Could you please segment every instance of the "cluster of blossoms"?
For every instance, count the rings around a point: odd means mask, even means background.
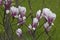
[[[24,24],[25,23],[26,15],[25,17],[26,9],[26,8],[21,6],[17,6],[19,7],[17,8],[13,6],[11,7],[10,8],[10,12],[12,17],[18,18],[18,24],[16,25]]]
[[[36,14],[36,16],[37,17],[33,18],[33,20],[32,24],[29,24],[28,28],[31,29],[36,30],[36,28],[39,24],[39,20],[42,18],[44,18],[45,19],[44,28],[46,32],[49,32],[51,29],[52,25],[54,25],[54,23],[53,23],[56,18],[56,14],[51,11],[51,10],[47,8],[43,8],[42,13],[41,10],[38,10]]]
[[[44,8],[42,14],[43,17],[45,18],[46,22],[44,25],[44,29],[45,28],[47,32],[49,32],[53,24],[54,26],[54,23],[53,23],[56,18],[56,14],[51,11],[50,9],[46,8]]]
[[[23,25],[25,23],[26,15],[25,17],[26,9],[26,8],[21,6],[15,7],[16,6],[12,6],[12,0],[6,0],[4,1],[0,0],[0,4],[1,6],[3,2],[4,4],[4,6],[6,14],[9,14],[10,13],[12,17],[19,19],[18,20],[18,21],[17,25],[20,26],[18,25]],[[17,35],[20,36],[22,35],[22,31],[19,27],[16,32]]]
[[[39,21],[41,18],[41,10],[38,10],[36,14],[36,16],[37,17],[33,18],[33,20],[32,24],[29,24],[28,28],[31,29],[35,30],[38,25],[39,25]]]
[[[10,10],[11,16],[18,19],[18,24],[16,25],[21,25],[25,23],[26,15],[25,17],[26,9],[26,8],[21,6],[17,6],[19,7],[17,8],[13,6],[9,8],[11,9]],[[16,33],[19,37],[22,36],[22,31],[19,27],[16,31]]]
[[[56,18],[56,14],[51,11],[51,10],[47,8],[43,8],[42,12],[41,10],[39,10],[37,11],[36,16],[37,17],[33,18],[32,24],[29,24],[28,29],[30,30],[34,30],[34,32],[39,24],[40,19],[43,18],[47,21],[44,23],[44,27],[47,32],[49,32],[53,24],[54,26],[54,23],[53,23]],[[25,17],[26,12],[26,8],[21,6],[16,7],[12,6],[11,7],[12,0],[6,0],[4,1],[4,5],[6,12],[6,14],[9,14],[10,13],[12,17],[19,19],[18,20],[18,24],[16,25],[21,25],[25,23],[26,15]],[[20,37],[22,35],[22,31],[19,27],[16,31],[16,34]],[[2,0],[0,0],[0,5],[2,5]]]

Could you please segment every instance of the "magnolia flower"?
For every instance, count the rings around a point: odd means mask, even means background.
[[[38,19],[37,18],[33,18],[33,21],[32,26],[33,30],[35,30],[38,24]]]
[[[22,31],[19,27],[16,31],[16,33],[19,37],[22,36]]]
[[[20,13],[21,17],[25,16],[26,10],[26,8],[24,7],[19,6],[18,8]]]
[[[26,17],[25,16],[21,18],[21,15],[19,13],[18,20],[18,24],[16,25],[24,24],[25,22]]]
[[[53,23],[56,18],[56,14],[52,13],[48,18],[47,22],[48,20],[48,23],[51,23],[49,24]]]
[[[35,30],[38,24],[38,19],[37,18],[33,18],[33,20],[32,24],[29,24],[28,28],[31,29]]]
[[[13,1],[9,0],[5,0],[4,5],[5,3],[5,10],[9,10],[11,5],[11,2]]]
[[[51,29],[52,25],[49,25],[49,23],[47,21],[44,25],[44,27],[48,33]]]
[[[6,14],[10,13],[9,12],[9,10],[6,10]]]
[[[50,9],[46,8],[44,8],[43,11],[42,16],[47,20],[49,24],[52,24],[56,17],[56,13],[55,15]]]
[[[2,5],[2,0],[0,0],[0,5]]]
[[[33,21],[31,25],[33,30],[35,30],[38,24],[38,19],[37,18],[33,18]]]
[[[38,10],[36,14],[36,18],[39,20],[41,17],[41,10]]]
[[[52,13],[50,9],[46,8],[44,8],[42,12],[42,16],[47,20],[49,15]]]
[[[18,17],[19,12],[18,8],[17,8],[13,6],[10,8],[11,15],[14,17]]]
[[[25,23],[26,15],[25,17],[26,9],[27,8],[19,6],[18,8],[19,10],[19,14],[18,21],[18,25],[23,24]]]
[[[38,23],[38,19],[37,18],[33,18],[33,24],[36,23],[34,24]]]

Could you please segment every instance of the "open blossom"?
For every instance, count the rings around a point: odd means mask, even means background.
[[[19,6],[19,8],[18,6],[19,12],[22,18],[24,15],[25,17],[26,9],[27,8]]]
[[[29,24],[28,28],[31,29],[35,30],[38,24],[38,19],[37,18],[33,18],[33,20],[32,24]]]
[[[46,22],[45,24],[44,22],[44,27],[48,33],[51,29],[52,27],[52,26],[51,24],[50,26],[48,22]]]
[[[17,8],[13,6],[10,8],[10,12],[13,17],[14,17],[18,16],[19,12],[18,8]]]
[[[47,22],[48,20],[48,23],[53,23],[56,18],[56,14],[52,13],[48,18]]]
[[[41,10],[38,10],[36,14],[36,18],[39,20],[41,17]]]
[[[27,8],[19,6],[18,8],[19,10],[18,22],[18,25],[23,24],[25,23],[26,15],[25,17],[26,9]]]
[[[9,10],[11,5],[12,0],[5,0],[4,6],[5,4],[5,10]]]
[[[46,8],[43,8],[42,15],[47,21],[49,15],[52,13],[50,9]]]
[[[2,5],[2,0],[0,0],[0,5]]]
[[[51,11],[50,9],[46,8],[44,8],[43,11],[42,16],[47,20],[49,24],[52,24],[53,22],[56,18],[56,14]]]
[[[19,27],[16,31],[16,33],[19,37],[22,36],[22,31]]]

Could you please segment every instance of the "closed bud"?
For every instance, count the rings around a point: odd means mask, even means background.
[[[52,25],[49,25],[49,23],[47,21],[44,25],[44,27],[48,33],[51,29]]]
[[[16,33],[18,36],[18,37],[22,36],[22,31],[19,27],[16,31]]]
[[[41,16],[41,10],[38,10],[36,14],[36,18],[39,20]]]

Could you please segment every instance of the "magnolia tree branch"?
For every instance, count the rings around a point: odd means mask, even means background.
[[[32,10],[33,12],[31,2],[32,1],[28,0],[28,4],[30,9],[30,13],[27,17],[31,16],[32,21],[33,19],[33,14]]]
[[[6,9],[4,9],[3,25],[4,24],[5,33],[6,32],[5,39],[7,39],[7,40],[12,40],[12,30],[11,30],[11,24],[10,24],[10,15],[9,14],[6,14]],[[4,4],[4,7],[5,7],[5,4]],[[5,2],[6,3],[6,2]],[[7,36],[7,37],[6,37]]]
[[[8,37],[7,39],[10,40],[12,40],[12,32],[10,24],[11,26],[10,21],[9,17],[10,19],[9,15],[6,14],[6,12],[4,12],[5,14],[4,25],[5,31]]]
[[[32,10],[33,12],[31,2],[32,1],[28,0],[28,4],[30,9],[30,14],[27,16],[31,16],[31,17],[33,23],[33,14]],[[36,30],[32,31],[33,40],[35,40],[35,31]]]

